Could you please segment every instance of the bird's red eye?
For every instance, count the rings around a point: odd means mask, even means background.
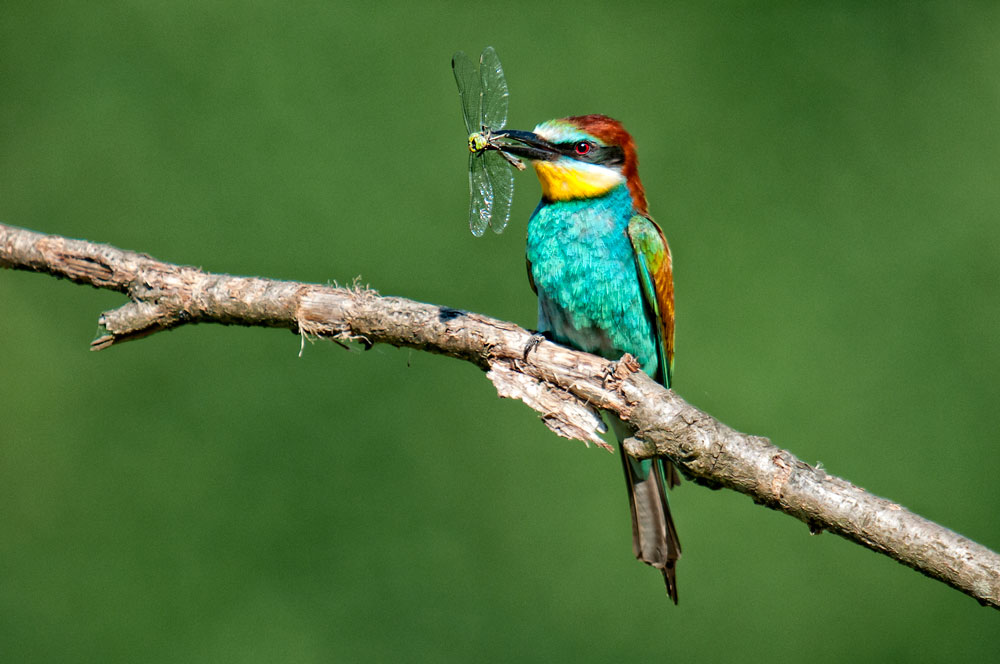
[[[582,141],[577,143],[574,147],[576,154],[581,155],[585,155],[589,153],[592,148],[592,144],[586,141]]]

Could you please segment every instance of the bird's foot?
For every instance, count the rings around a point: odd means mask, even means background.
[[[531,337],[525,346],[523,353],[523,360],[527,361],[529,354],[539,346],[542,342],[547,340],[551,341],[551,334],[547,332],[535,332]]]
[[[610,363],[605,370],[603,379],[604,387],[608,389],[617,389],[628,376],[641,370],[641,366],[636,358],[629,353],[625,353],[618,361]]]

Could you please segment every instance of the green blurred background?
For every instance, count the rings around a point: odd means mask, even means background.
[[[665,228],[674,252],[678,300],[677,391],[695,406],[995,549],[1000,547],[998,412],[1000,390],[1000,10],[995,3],[779,3],[763,9],[750,3],[449,5],[445,3],[49,3],[6,2],[0,12],[0,222],[94,240],[215,271],[326,283],[360,280],[381,291],[534,325],[535,303],[523,270],[523,233],[539,189],[530,172],[519,177],[511,226],[503,236],[471,237],[466,224],[465,134],[449,62],[452,51],[497,47],[511,87],[510,127],[528,129],[543,119],[597,111],[621,118],[637,139],[652,212]],[[552,436],[523,404],[499,400],[479,370],[454,360],[388,347],[346,352],[331,343],[308,344],[300,360],[298,337],[273,330],[197,325],[99,353],[87,352],[100,311],[122,305],[123,297],[32,274],[3,271],[0,282],[0,653],[10,662],[638,661],[983,660],[1000,648],[1000,616],[954,590],[832,535],[809,537],[806,526],[730,492],[684,484],[672,497],[685,555],[679,566],[680,607],[668,603],[658,574],[632,559],[625,492],[617,457]]]

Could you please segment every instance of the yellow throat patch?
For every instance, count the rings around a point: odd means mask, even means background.
[[[598,197],[626,181],[623,175],[611,169],[589,163],[557,161],[534,161],[534,167],[541,184],[543,195],[547,200],[562,201]]]

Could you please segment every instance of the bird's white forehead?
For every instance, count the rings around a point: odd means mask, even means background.
[[[533,130],[535,134],[552,143],[570,143],[583,140],[595,141],[595,137],[583,131],[576,126],[562,120],[550,120],[539,124]]]

